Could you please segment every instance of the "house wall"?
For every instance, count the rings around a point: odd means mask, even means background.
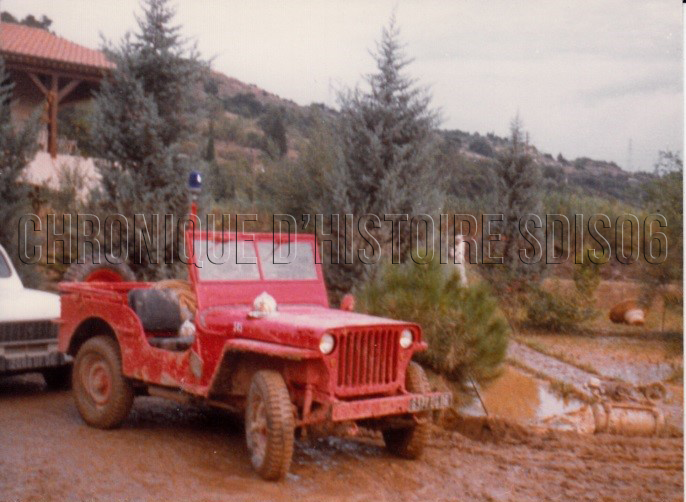
[[[11,106],[12,119],[18,123],[25,122],[37,108],[42,107],[42,117],[45,121],[46,115],[46,108],[44,96],[36,86],[24,72],[10,72],[11,79],[14,84]]]

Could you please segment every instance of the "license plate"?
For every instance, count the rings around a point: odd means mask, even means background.
[[[440,394],[415,396],[411,398],[408,412],[415,412],[427,410],[440,409],[450,407],[452,396],[450,393],[442,393]]]

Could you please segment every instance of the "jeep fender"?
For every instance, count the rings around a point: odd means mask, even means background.
[[[265,369],[275,370],[284,373],[288,367],[294,368],[309,360],[320,359],[322,354],[313,350],[287,346],[273,343],[239,338],[228,340],[225,346],[219,363],[210,383],[209,396],[214,399],[220,399],[246,395],[253,374],[257,371]]]

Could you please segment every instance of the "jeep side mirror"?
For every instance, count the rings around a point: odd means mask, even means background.
[[[354,311],[355,307],[355,299],[354,295],[350,294],[345,294],[341,301],[340,308],[340,309],[344,311]]]

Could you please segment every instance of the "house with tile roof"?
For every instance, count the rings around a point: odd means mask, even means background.
[[[27,170],[27,178],[33,183],[45,182],[54,186],[58,166],[67,163],[81,162],[76,157],[72,158],[68,142],[60,141],[58,126],[58,109],[89,99],[107,73],[115,67],[101,51],[89,49],[39,28],[4,22],[0,25],[0,56],[4,59],[6,68],[14,85],[11,106],[12,119],[18,121],[26,120],[37,108],[42,110],[42,117],[45,127],[39,137],[42,149]],[[91,160],[85,160],[86,170],[91,172],[91,177],[96,175]]]

